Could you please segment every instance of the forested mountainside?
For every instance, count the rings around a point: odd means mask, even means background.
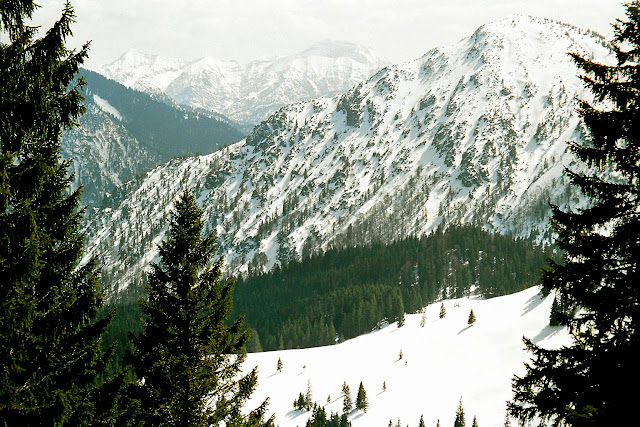
[[[250,275],[245,279],[238,277],[234,294],[234,309],[237,314],[246,313],[247,324],[256,334],[251,350],[256,350],[258,344],[265,350],[307,347],[332,344],[336,339],[343,340],[355,337],[389,323],[397,321],[406,313],[412,313],[437,300],[473,295],[488,298],[513,293],[538,284],[542,268],[554,254],[551,248],[543,248],[530,242],[480,230],[470,226],[454,227],[443,233],[439,231],[420,238],[410,237],[388,245],[378,244],[369,246],[330,250],[321,255],[294,262],[265,274]]]
[[[549,201],[565,206],[581,206],[585,199],[570,190],[562,169],[574,162],[567,150],[567,140],[589,137],[575,110],[577,97],[587,96],[567,51],[586,53],[602,61],[610,61],[605,41],[597,34],[547,20],[518,16],[480,27],[474,34],[451,47],[434,49],[416,60],[382,70],[342,95],[288,105],[261,123],[243,140],[211,155],[172,160],[148,173],[139,185],[126,190],[121,203],[89,222],[88,256],[98,256],[104,263],[104,278],[115,292],[140,284],[150,261],[157,255],[156,243],[164,236],[168,209],[185,186],[192,187],[208,218],[207,229],[217,229],[220,254],[226,257],[228,273],[246,272],[249,267],[263,270],[329,249],[396,240],[430,233],[439,227],[474,223],[492,231],[549,242]]]
[[[470,296],[488,298],[513,293],[538,284],[541,270],[546,264],[546,259],[558,256],[552,248],[539,246],[530,241],[484,231],[474,226],[454,226],[419,238],[411,237],[389,244],[379,244],[332,250],[278,267],[267,273],[251,268],[246,276],[237,277],[233,298],[235,319],[243,313],[246,317],[246,326],[251,328],[252,335],[247,347],[248,352],[327,345],[358,336],[399,320],[404,314],[417,312],[430,303],[444,299]],[[108,331],[105,343],[119,342],[117,365],[129,345],[128,332],[140,330],[140,314],[137,298],[144,293],[139,289],[131,288],[103,309],[105,313],[116,305],[119,311]]]
[[[193,61],[148,54],[130,50],[117,60],[97,71],[119,82],[126,86],[152,94],[162,94],[181,105],[218,112],[246,126],[251,127],[289,103],[339,94],[364,80],[389,63],[368,48],[347,42],[326,40],[315,44],[303,51],[292,55],[268,59],[253,60],[245,64],[235,61],[206,57]]]
[[[64,132],[62,138],[62,153],[65,158],[73,159],[74,185],[84,185],[83,202],[92,207],[109,206],[114,203],[112,196],[122,193],[127,182],[135,178],[140,178],[151,169],[177,156],[210,153],[228,144],[239,141],[244,136],[237,125],[223,116],[179,106],[169,100],[156,99],[147,94],[127,88],[92,71],[80,69],[80,73],[87,82],[84,93],[86,113],[79,121],[79,126]]]

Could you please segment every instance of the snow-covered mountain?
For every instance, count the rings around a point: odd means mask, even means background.
[[[80,72],[86,80],[85,101],[86,112],[79,120],[79,126],[63,132],[61,139],[62,157],[73,160],[74,186],[83,185],[83,202],[92,208],[109,202],[115,191],[120,191],[127,182],[176,156],[198,153],[209,153],[227,144],[240,140],[243,135],[237,126],[224,117],[211,113],[207,114],[153,99],[147,94],[129,89],[96,73],[81,68]]]
[[[254,125],[284,105],[294,102],[341,93],[370,76],[389,63],[364,46],[344,42],[327,40],[316,44],[297,54],[271,59],[255,60],[244,64],[234,61],[206,57],[192,61],[147,54],[131,50],[114,62],[102,68],[100,73],[129,87],[153,94],[165,94],[179,104],[218,112],[244,125]]]
[[[217,229],[220,252],[226,255],[228,269],[233,272],[254,268],[270,268],[273,264],[330,247],[394,240],[408,235],[427,233],[451,223],[478,223],[492,231],[549,240],[549,200],[562,204],[580,205],[581,198],[569,189],[562,169],[573,162],[565,141],[586,138],[586,131],[575,110],[577,97],[588,97],[566,52],[575,52],[612,62],[605,41],[597,34],[547,20],[516,16],[480,27],[475,33],[453,46],[433,49],[419,59],[384,69],[341,95],[288,105],[257,125],[247,138],[211,155],[175,160],[150,172],[139,187],[129,192],[121,206],[94,219],[89,228],[89,253],[105,261],[105,274],[118,290],[139,281],[143,270],[156,255],[156,246],[166,229],[167,211],[186,184],[193,187],[208,216],[207,227]]]
[[[464,299],[444,301],[446,316],[439,319],[440,302],[426,307],[426,325],[420,327],[422,314],[409,314],[401,329],[394,323],[382,329],[333,346],[249,354],[244,366],[245,371],[258,366],[258,387],[245,407],[254,409],[268,396],[270,400],[269,413],[276,414],[276,423],[282,427],[304,426],[311,413],[294,410],[293,401],[310,386],[312,400],[325,408],[326,414],[343,412],[342,384],[347,382],[354,402],[361,381],[366,392],[370,408],[366,411],[354,410],[348,415],[353,426],[386,426],[390,419],[395,426],[399,418],[402,425],[417,426],[422,415],[427,426],[435,426],[439,420],[442,426],[453,425],[457,407],[461,398],[467,426],[476,415],[479,426],[503,427],[506,414],[506,401],[512,399],[511,378],[525,373],[524,364],[532,357],[524,349],[521,337],[526,336],[544,348],[558,348],[569,343],[569,335],[563,327],[549,327],[549,316],[553,295],[542,299],[536,287],[515,294],[486,300]],[[471,327],[467,322],[472,309],[477,320]],[[277,371],[277,360],[282,360],[282,372]]]

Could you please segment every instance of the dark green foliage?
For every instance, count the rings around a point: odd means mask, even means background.
[[[71,34],[74,13],[69,3],[65,3],[60,19],[38,39],[37,29],[24,24],[31,18],[35,5],[31,0],[0,1],[0,28],[3,38],[0,48],[0,422],[6,425],[107,425],[116,411],[114,404],[121,384],[121,378],[98,385],[97,379],[108,362],[113,349],[102,350],[101,338],[114,313],[109,313],[96,320],[105,297],[99,282],[99,270],[94,259],[82,263],[84,236],[79,230],[81,221],[80,191],[69,191],[72,178],[67,170],[71,164],[60,159],[60,135],[63,130],[71,128],[83,112],[81,91],[82,81],[73,81],[79,66],[87,56],[88,44],[77,51],[69,51],[64,42]]]
[[[464,411],[462,405],[462,400],[460,397],[459,405],[456,411],[456,414],[454,423],[454,427],[465,427],[465,416]]]
[[[356,399],[356,409],[366,412],[369,406],[369,404],[364,387],[362,382],[360,382],[360,383]]]
[[[147,146],[151,151],[160,154],[165,161],[177,156],[210,153],[224,146],[242,139],[244,135],[225,118],[213,118],[207,114],[160,101],[147,94],[131,89],[89,70],[81,69],[80,73],[87,82],[87,94],[91,96],[95,94],[107,100],[123,117],[123,126],[138,140]]]
[[[523,424],[537,416],[543,423],[556,425],[564,423],[575,426],[603,426],[628,425],[637,397],[619,382],[636,384],[640,376],[638,357],[640,350],[638,327],[640,311],[640,191],[640,2],[636,1],[626,4],[627,20],[617,22],[611,47],[617,61],[615,65],[599,64],[577,54],[571,55],[584,74],[582,79],[595,98],[594,104],[582,100],[579,111],[591,134],[586,141],[571,143],[570,148],[586,167],[580,171],[566,171],[572,182],[591,202],[583,209],[565,210],[553,206],[552,226],[557,235],[557,244],[564,252],[563,262],[552,262],[543,274],[543,286],[555,292],[558,299],[555,312],[558,322],[567,326],[571,332],[572,345],[556,350],[547,350],[526,339],[525,344],[533,356],[525,375],[513,379],[514,399],[509,404],[509,412]]]
[[[348,385],[347,386],[346,381],[343,384],[342,388],[343,402],[343,414],[348,414],[353,408],[353,402],[350,393],[350,389]]]
[[[185,190],[176,203],[170,218],[170,226],[166,240],[159,246],[160,264],[153,264],[146,288],[148,299],[141,299],[140,303],[144,317],[141,335],[132,338],[133,349],[126,359],[134,369],[138,379],[145,380],[133,386],[132,394],[139,399],[140,409],[137,420],[152,425],[192,426],[224,423],[235,425],[247,422],[241,414],[241,408],[255,388],[257,377],[256,369],[244,376],[238,376],[245,354],[240,352],[248,338],[250,332],[242,330],[242,317],[228,325],[232,309],[233,280],[221,281],[222,257],[214,260],[216,237],[214,231],[203,236],[203,213],[191,191]],[[261,419],[266,406],[266,402],[248,416],[262,426]]]
[[[439,318],[441,319],[445,317],[446,315],[446,310],[444,304],[445,303],[441,303],[439,314]]]
[[[305,427],[351,427],[351,422],[347,418],[345,414],[341,416],[335,413],[331,413],[331,415],[327,419],[326,411],[322,406],[314,405],[313,414],[307,422]]]
[[[400,314],[397,324],[398,329],[399,328],[404,326],[405,324],[405,316],[403,312],[402,314]]]
[[[472,325],[476,320],[475,314],[474,313],[472,309],[469,314],[468,321],[468,325]]]
[[[478,424],[476,416],[474,414],[474,417],[472,423],[472,427],[478,427]]]
[[[238,279],[234,295],[236,315],[246,313],[248,325],[259,332],[263,350],[304,347],[333,344],[337,335],[343,340],[363,334],[385,324],[399,320],[402,313],[416,312],[440,297],[444,288],[453,296],[463,296],[475,284],[483,296],[488,297],[519,291],[538,283],[541,269],[552,254],[550,248],[543,249],[526,241],[489,233],[473,227],[452,227],[444,233],[439,232],[420,238],[410,238],[387,245],[376,245],[329,251],[322,255],[290,263],[285,268],[277,267],[269,273]]]

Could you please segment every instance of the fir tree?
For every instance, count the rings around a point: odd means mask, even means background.
[[[419,423],[418,427],[426,427],[423,417],[423,415],[421,415],[419,422]]]
[[[356,409],[358,409],[364,412],[366,412],[368,408],[369,405],[365,390],[361,381],[359,387],[357,394],[356,401]]]
[[[282,371],[283,367],[283,363],[281,359],[279,358],[277,362],[277,371],[280,372]]]
[[[343,412],[344,414],[348,414],[353,408],[352,397],[351,399],[349,386],[347,385],[345,381],[342,387],[343,401]]]
[[[441,319],[445,317],[446,313],[445,307],[443,302],[441,304],[439,315],[440,320]]]
[[[420,326],[423,328],[425,327],[426,323],[426,309],[427,308],[423,309],[420,322]]]
[[[469,314],[468,321],[468,325],[471,325],[475,323],[476,319],[476,318],[472,309],[471,310]]]
[[[553,205],[552,227],[557,234],[556,244],[563,252],[562,263],[551,262],[542,278],[543,285],[559,297],[565,315],[561,321],[571,332],[572,344],[557,350],[546,350],[525,338],[526,346],[533,356],[523,377],[513,377],[514,399],[507,405],[511,414],[523,424],[536,417],[549,424],[565,424],[585,426],[628,425],[629,410],[635,402],[635,395],[619,385],[622,378],[632,384],[640,378],[637,356],[640,352],[640,342],[637,324],[640,319],[640,267],[640,143],[640,2],[636,0],[626,5],[627,21],[618,20],[614,27],[614,38],[610,46],[618,62],[614,65],[600,64],[578,54],[571,55],[584,74],[581,79],[594,95],[594,102],[581,101],[579,111],[590,133],[584,142],[572,142],[569,147],[586,166],[582,171],[566,170],[570,180],[591,202],[582,209],[565,210]]]
[[[474,414],[474,417],[472,423],[472,427],[478,427],[478,424],[476,416]]]
[[[399,328],[404,326],[405,324],[405,316],[404,312],[400,314],[398,321],[397,327]]]
[[[462,400],[460,397],[459,405],[456,411],[456,414],[454,423],[454,427],[465,427],[465,416],[464,411],[462,405]]]
[[[221,282],[223,258],[215,259],[215,231],[202,235],[204,222],[203,213],[191,191],[186,189],[176,202],[170,217],[168,235],[159,248],[161,263],[153,264],[146,288],[148,299],[140,301],[144,316],[142,332],[136,337],[132,337],[133,349],[127,358],[139,379],[144,380],[139,387],[141,406],[140,421],[155,425],[216,425],[222,422],[235,425],[246,421],[241,413],[242,406],[254,390],[257,379],[256,369],[243,376],[238,375],[246,353],[240,353],[249,335],[248,331],[242,331],[242,318],[228,324],[232,308],[233,280]],[[261,425],[266,406],[266,401],[247,417],[257,425]]]
[[[38,425],[45,423],[53,425],[108,424],[115,413],[114,403],[119,389],[120,379],[97,386],[97,378],[103,371],[114,349],[103,350],[101,342],[105,328],[113,317],[112,313],[96,321],[97,315],[104,302],[104,291],[99,284],[99,271],[94,260],[82,264],[85,236],[80,231],[83,211],[80,207],[80,189],[71,190],[72,177],[68,170],[71,163],[60,159],[60,134],[71,127],[84,111],[81,93],[83,79],[74,80],[80,64],[87,58],[88,43],[78,51],[67,50],[65,43],[75,16],[70,3],[65,4],[59,20],[39,38],[37,28],[28,24],[37,6],[32,0],[0,1],[0,32],[3,37],[0,47],[0,419],[4,425]]]

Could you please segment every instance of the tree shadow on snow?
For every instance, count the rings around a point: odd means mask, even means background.
[[[457,334],[457,335],[461,335],[462,333],[466,331],[472,327],[472,325],[468,325],[468,326],[460,330]]]
[[[542,341],[546,339],[555,335],[562,330],[563,330],[563,327],[558,326],[552,327],[554,326],[547,325],[544,329],[539,332],[535,337],[531,339],[535,344],[537,344]]]
[[[539,292],[537,294],[531,297],[527,302],[523,312],[521,315],[522,318],[524,316],[533,310],[539,305],[542,303],[543,299]]]
[[[287,411],[286,418],[287,420],[291,420],[300,416],[305,413],[303,411],[295,410],[295,409],[288,412]]]

